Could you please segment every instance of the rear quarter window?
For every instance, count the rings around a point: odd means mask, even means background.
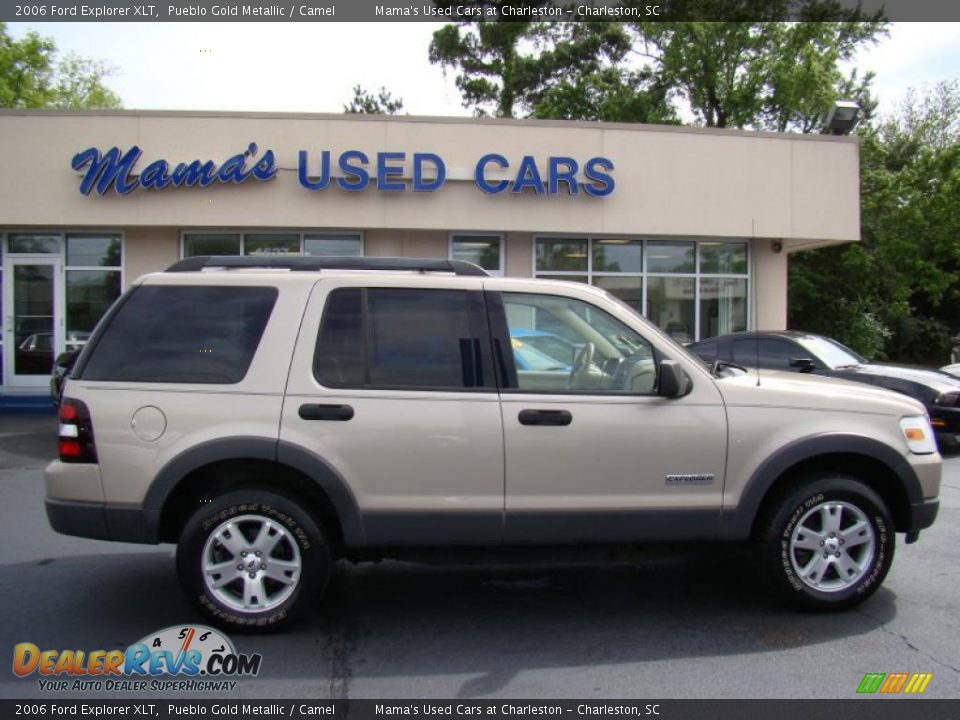
[[[82,379],[96,381],[218,384],[236,384],[244,378],[259,344],[278,295],[277,288],[267,287],[192,286],[140,286],[134,290],[113,316],[94,347],[82,370]]]

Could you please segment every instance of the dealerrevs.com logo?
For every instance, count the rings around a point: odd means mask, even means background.
[[[32,642],[22,642],[14,646],[13,671],[18,677],[27,678],[36,675],[40,690],[53,692],[74,691],[232,691],[237,683],[236,678],[257,676],[262,660],[261,654],[243,654],[237,652],[231,640],[215,629],[198,625],[170,626],[148,636],[124,649],[96,650],[91,651],[42,649]]]

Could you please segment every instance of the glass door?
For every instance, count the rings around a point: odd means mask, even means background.
[[[63,321],[56,309],[62,307],[61,264],[59,257],[19,258],[8,256],[5,266],[4,288],[4,377],[6,386],[48,388],[54,359],[63,346],[61,325]]]

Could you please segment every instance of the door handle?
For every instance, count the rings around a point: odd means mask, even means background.
[[[298,413],[300,418],[306,420],[317,420],[348,421],[354,417],[354,409],[348,405],[322,404],[304,404],[299,407]]]
[[[565,410],[543,410],[527,409],[520,412],[518,416],[519,422],[523,425],[532,425],[565,426],[570,425],[572,421],[572,414]]]

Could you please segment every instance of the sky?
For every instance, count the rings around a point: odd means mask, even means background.
[[[428,62],[428,45],[437,23],[259,23],[229,22],[219,23],[10,23],[7,30],[18,39],[31,29],[54,39],[58,49],[108,61],[117,71],[107,82],[120,96],[127,109],[147,109],[303,112],[341,112],[357,83],[372,91],[383,85],[404,101],[403,111],[413,115],[470,115],[462,106],[453,75]],[[854,65],[876,73],[875,90],[881,113],[892,111],[910,87],[918,88],[960,76],[960,23],[897,23],[891,26],[890,36],[860,53]]]

